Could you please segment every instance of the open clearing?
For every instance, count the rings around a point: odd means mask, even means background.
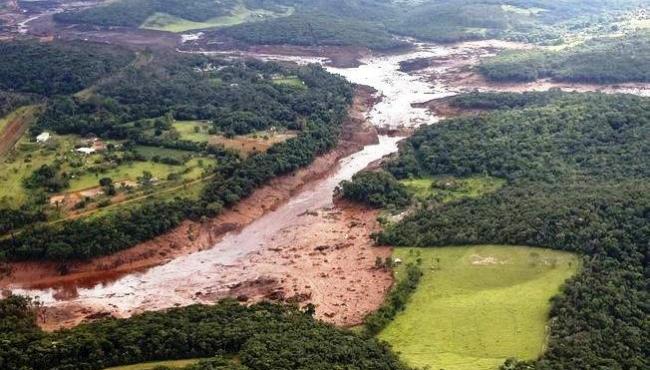
[[[417,258],[422,258],[423,277],[418,288],[409,301],[406,309],[378,336],[391,344],[407,363],[418,367],[429,366],[433,369],[458,370],[497,369],[506,358],[535,359],[544,349],[547,333],[547,324],[550,307],[549,299],[558,293],[561,285],[578,270],[580,263],[579,257],[569,253],[539,248],[489,245],[483,246],[428,248],[395,248],[394,256],[406,262],[415,262]],[[395,271],[397,280],[403,272],[404,264]]]
[[[207,142],[211,145],[221,145],[228,149],[234,150],[245,156],[258,152],[264,152],[274,145],[280,143],[297,136],[297,132],[290,130],[273,131],[273,130],[260,131],[244,135],[236,135],[232,137],[227,137],[223,135],[209,133],[210,123],[202,121],[176,121],[173,125],[174,129],[179,133],[181,139],[200,143]],[[296,82],[287,82],[291,84]]]
[[[498,191],[506,182],[506,180],[488,176],[476,176],[464,178],[459,178],[448,176],[440,176],[436,177],[418,178],[401,180],[400,182],[405,185],[408,191],[418,198],[423,199],[435,199],[443,203],[445,203],[465,198],[475,198]]]
[[[294,8],[288,7],[284,13],[260,9],[251,10],[241,4],[234,9],[230,15],[216,17],[203,22],[197,22],[184,19],[164,13],[156,13],[149,17],[140,28],[162,31],[180,33],[192,30],[233,26],[243,23],[260,21],[272,18],[288,16],[294,13]]]

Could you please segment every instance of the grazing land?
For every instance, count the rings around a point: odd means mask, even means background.
[[[423,274],[416,291],[412,295],[403,311],[379,334],[379,338],[391,344],[407,363],[414,366],[458,370],[470,369],[483,370],[497,369],[509,356],[524,360],[535,359],[543,352],[547,338],[550,307],[550,298],[558,294],[560,286],[579,269],[580,259],[575,255],[569,253],[537,248],[487,245],[483,246],[428,248],[396,248],[393,256],[405,261],[395,272],[398,281],[403,274],[406,264],[415,262],[419,257]]]

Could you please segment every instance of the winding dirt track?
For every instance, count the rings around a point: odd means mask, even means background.
[[[35,107],[28,107],[15,115],[0,134],[0,156],[5,154],[11,150],[28,128],[30,122],[34,117],[34,113],[37,108]]]

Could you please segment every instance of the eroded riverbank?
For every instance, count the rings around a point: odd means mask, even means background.
[[[311,165],[292,174],[275,179],[236,206],[215,219],[202,223],[187,221],[171,232],[123,252],[89,261],[66,264],[26,262],[11,264],[12,274],[0,281],[0,285],[15,292],[37,296],[46,306],[39,320],[44,328],[51,329],[74,325],[84,320],[111,315],[123,317],[138,312],[194,303],[208,303],[227,296],[238,297],[243,300],[275,299],[280,300],[303,300],[311,294],[297,289],[299,283],[303,290],[307,284],[290,278],[290,274],[303,278],[297,271],[308,267],[300,263],[284,272],[276,266],[274,274],[252,265],[248,254],[262,250],[273,253],[263,260],[267,266],[279,265],[287,256],[273,252],[281,242],[275,237],[292,230],[321,209],[333,206],[331,194],[339,182],[350,177],[376,159],[395,151],[398,138],[378,137],[375,129],[366,121],[366,114],[375,101],[372,89],[360,87],[344,127],[340,144],[335,150],[319,158]],[[369,241],[368,235],[374,228],[375,216],[369,212],[348,210],[342,218],[327,215],[328,222],[337,219],[327,230],[356,234],[354,239]],[[388,272],[376,273],[358,264],[359,269],[367,271],[370,275],[357,278],[378,289],[371,300],[366,293],[350,306],[370,304],[369,311],[380,304],[392,280]],[[384,257],[390,252],[372,248],[367,242],[365,258],[372,264],[376,255]],[[350,248],[339,261],[346,263],[360,256]],[[308,243],[302,246],[301,255],[309,256],[315,246]],[[345,315],[340,324],[346,324],[350,320],[360,320],[361,315]],[[324,266],[319,273],[337,275],[342,268],[337,266],[332,273]],[[341,245],[332,242],[332,251],[341,251]],[[311,230],[308,235],[320,235],[317,231]],[[318,271],[310,265],[308,271]],[[378,280],[371,284],[374,275]]]

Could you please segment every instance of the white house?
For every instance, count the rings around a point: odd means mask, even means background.
[[[76,151],[87,155],[94,153],[96,151],[94,148],[86,147],[80,147],[82,148],[77,148]]]
[[[44,133],[39,134],[36,138],[37,143],[43,143],[47,142],[50,138],[50,133],[46,132],[42,132]]]

